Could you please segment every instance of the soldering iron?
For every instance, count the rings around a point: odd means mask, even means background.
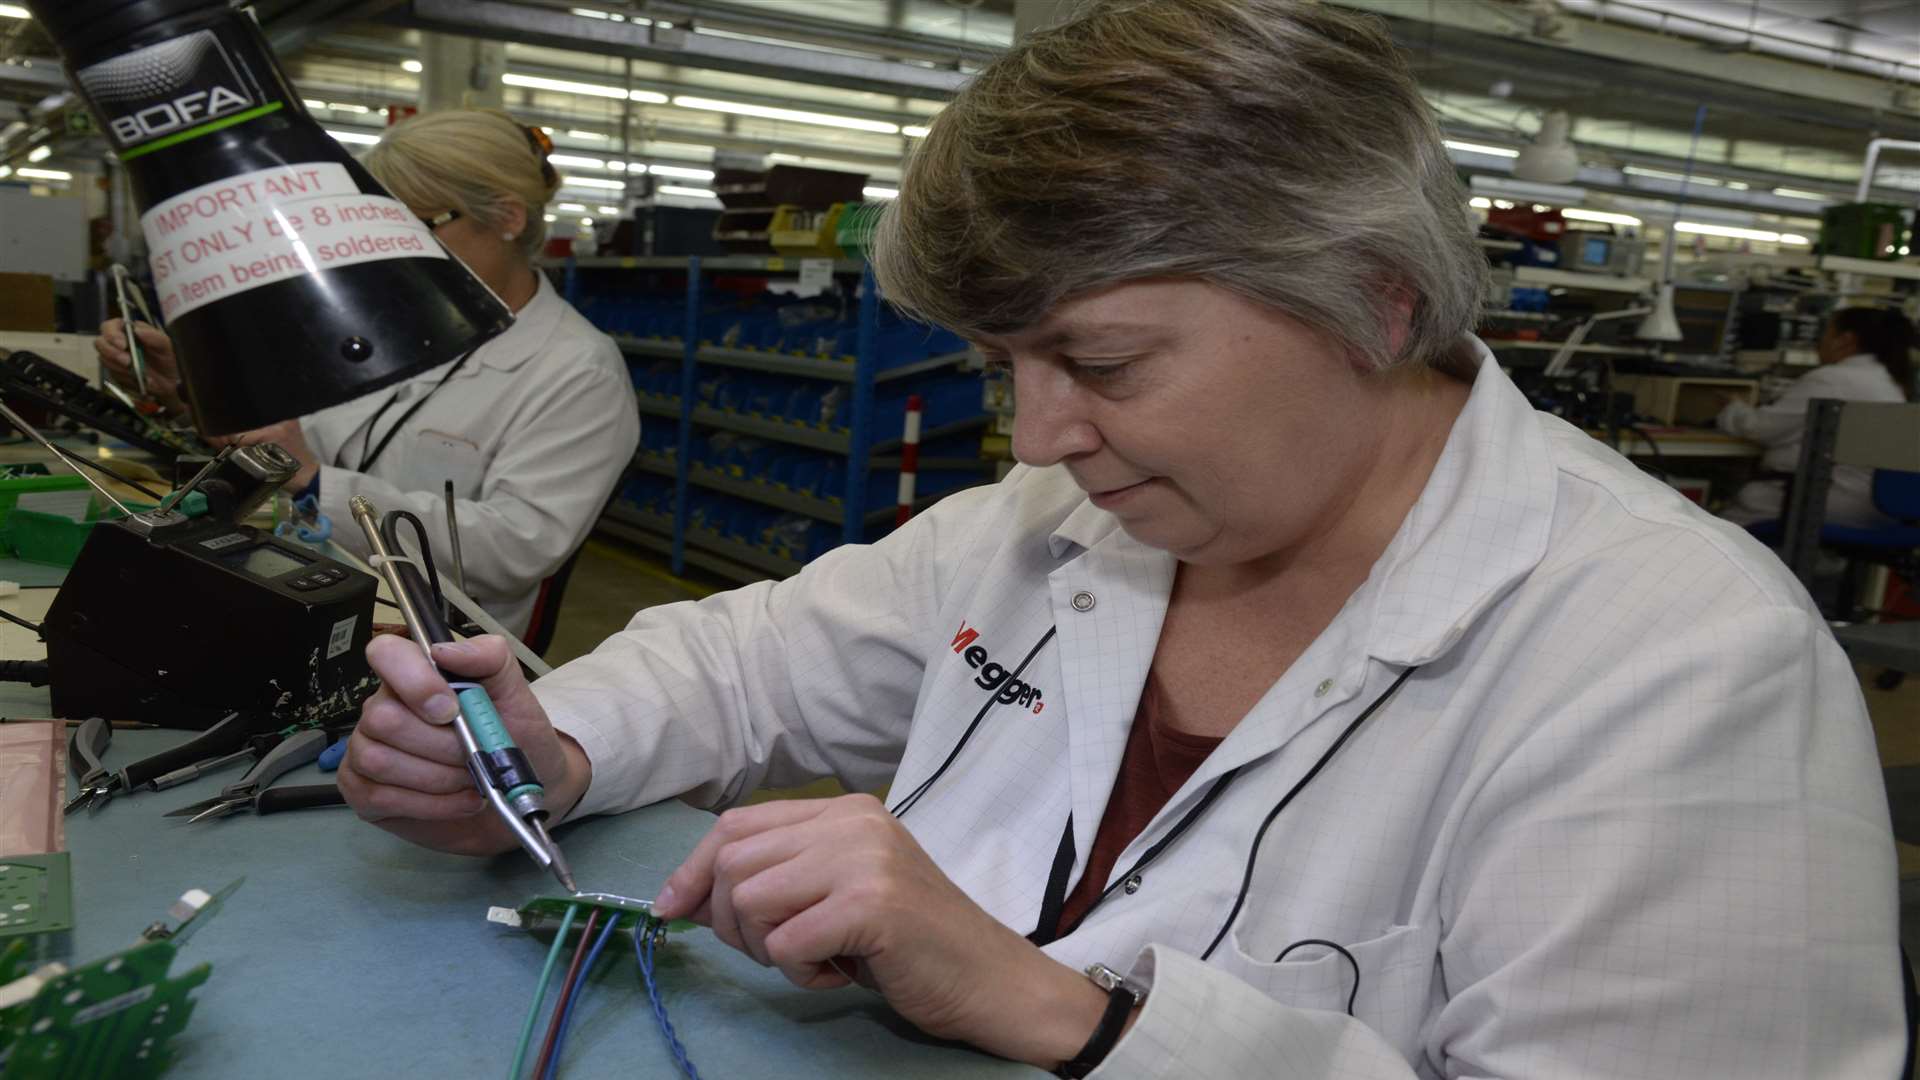
[[[546,830],[547,812],[544,789],[525,754],[515,744],[484,687],[440,672],[454,691],[459,707],[454,725],[468,759],[468,768],[478,789],[536,863],[552,872],[568,893],[578,893],[576,882],[561,852]],[[363,496],[355,496],[350,503],[351,512],[365,534],[373,555],[369,561],[386,579],[411,636],[438,672],[431,645],[455,640],[442,614],[429,555],[425,550],[423,530],[420,534],[427,573],[423,574],[420,562],[401,553],[396,527],[400,521],[410,521],[419,531],[420,523],[405,511],[394,511],[378,522],[374,505]]]

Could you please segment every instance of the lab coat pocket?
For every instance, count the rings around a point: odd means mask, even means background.
[[[456,498],[471,499],[479,496],[487,465],[484,455],[474,443],[462,437],[431,429],[421,431],[413,440],[407,472],[409,484],[403,485],[421,488],[439,494],[446,480],[452,480]]]
[[[1302,944],[1289,950],[1290,942],[1313,938],[1340,939],[1307,931],[1267,949],[1263,941],[1259,958],[1244,953],[1237,933],[1223,967],[1282,1005],[1346,1013],[1350,994],[1354,1000],[1353,1015],[1380,1031],[1416,1033],[1438,985],[1438,931],[1425,926],[1404,925],[1391,928],[1384,935],[1361,942],[1339,941],[1353,959],[1353,963],[1327,946]],[[1397,1047],[1411,1059],[1418,1046]],[[1273,962],[1284,951],[1287,959]],[[1355,992],[1356,966],[1359,982]]]

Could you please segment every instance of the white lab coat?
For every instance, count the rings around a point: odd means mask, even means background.
[[[368,472],[355,471],[370,447],[377,446],[417,399],[438,384],[449,368],[445,364],[402,383],[302,418],[302,433],[320,460],[320,510],[334,522],[333,541],[365,558],[368,548],[347,507],[352,496],[365,495],[381,510],[410,509],[427,526],[431,548],[442,573],[451,574],[451,550],[445,522],[443,484],[453,479],[467,593],[515,633],[525,631],[541,584],[584,540],[638,445],[639,423],[630,378],[618,348],[560,297],[542,274],[536,292],[506,332],[484,344],[407,423]],[[396,393],[399,399],[380,417],[369,441],[368,424]]]
[[[1095,1075],[1113,1077],[1891,1078],[1904,1050],[1893,842],[1869,724],[1851,667],[1799,587],[1771,554],[1561,420],[1533,411],[1483,349],[1478,381],[1424,492],[1363,587],[1118,859],[1112,885],[1231,767],[1242,774],[1152,866],[1045,951],[1076,968],[1101,960],[1152,983],[1141,1017]],[[856,790],[889,784],[895,801],[933,774],[994,691],[986,688],[1057,628],[1019,678],[1038,692],[992,708],[947,772],[901,820],[973,901],[1017,932],[1032,931],[1069,811],[1080,875],[1110,793],[1168,602],[1174,558],[1134,541],[1057,469],[1020,469],[999,484],[954,495],[878,544],[832,551],[794,578],[639,613],[626,630],[535,684],[536,696],[593,761],[593,781],[575,815],[620,811],[672,796],[719,808],[757,788],[834,775]],[[1235,931],[1208,963],[1197,959],[1232,907],[1259,824],[1351,721],[1410,665],[1421,666],[1270,827]],[[1343,1013],[1352,978],[1345,960],[1315,946],[1276,956],[1304,937],[1344,943],[1362,970],[1353,1019]]]
[[[1729,404],[1717,417],[1717,426],[1725,432],[1761,443],[1766,449],[1761,465],[1773,472],[1794,473],[1797,469],[1805,431],[1806,411],[1811,400],[1825,398],[1864,402],[1902,402],[1906,397],[1881,362],[1871,354],[1856,354],[1833,364],[1823,365],[1799,377],[1774,401],[1758,408],[1739,401]],[[1826,523],[1869,528],[1892,523],[1872,505],[1870,469],[1838,465],[1833,471],[1826,510]],[[1744,484],[1721,516],[1742,525],[1784,517],[1785,482],[1777,479],[1761,479]]]

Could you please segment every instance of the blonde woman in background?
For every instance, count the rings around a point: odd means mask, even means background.
[[[558,186],[545,135],[495,110],[460,110],[421,115],[394,127],[361,159],[371,173],[431,228],[437,238],[507,304],[516,317],[512,328],[467,355],[400,384],[322,411],[235,437],[243,443],[274,441],[299,459],[303,467],[286,487],[297,495],[311,493],[335,523],[350,521],[349,499],[362,494],[384,509],[410,509],[425,523],[435,552],[450,550],[443,508],[443,484],[452,480],[468,592],[508,628],[524,634],[535,612],[541,586],[579,547],[638,444],[639,425],[626,368],[617,347],[561,298],[532,262],[546,240],[543,210]],[[182,412],[170,342],[161,330],[139,327],[157,397]],[[118,319],[103,324],[96,346],[115,379],[130,384],[131,372]],[[364,556],[364,540],[354,528],[335,528],[333,541]]]

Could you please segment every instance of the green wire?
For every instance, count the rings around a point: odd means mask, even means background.
[[[551,982],[557,961],[563,949],[569,931],[579,910],[579,904],[569,904],[545,961],[535,995],[523,1024],[508,1080],[520,1080],[534,1027]]]

